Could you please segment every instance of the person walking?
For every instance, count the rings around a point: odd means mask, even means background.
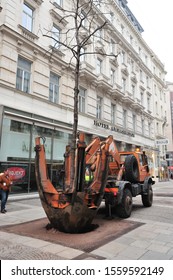
[[[5,214],[7,211],[5,207],[6,207],[6,205],[8,198],[9,192],[11,189],[12,182],[9,175],[7,171],[2,172],[4,173],[0,173],[0,187],[1,203],[1,213]]]

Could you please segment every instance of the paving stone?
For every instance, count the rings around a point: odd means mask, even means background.
[[[49,243],[48,245],[42,247],[41,250],[44,252],[50,252],[54,254],[57,254],[63,251],[65,247],[63,246],[62,245]]]
[[[159,241],[168,242],[172,242],[173,240],[173,232],[171,235],[165,234],[160,234],[157,236],[157,240]]]
[[[151,244],[148,248],[148,250],[153,251],[159,252],[162,253],[167,253],[169,251],[169,247],[158,244],[154,243],[156,244]]]
[[[151,243],[151,242],[147,240],[148,241],[144,240],[141,242],[141,240],[138,240],[134,241],[132,244],[131,242],[131,246],[134,246],[140,248],[144,248],[145,249],[149,247]]]
[[[124,235],[116,239],[116,242],[123,244],[124,244],[128,245],[133,243],[133,241],[134,243],[136,239],[131,237],[127,237]]]
[[[126,257],[127,261],[129,259],[136,259],[136,260],[140,258],[147,250],[143,248],[139,248],[134,246],[129,246],[129,247],[122,251],[121,252],[120,254],[122,254],[120,255]]]
[[[57,255],[61,254],[60,255],[62,258],[71,260],[82,254],[83,252],[79,250],[70,248],[65,248],[64,250],[59,253],[55,254]]]
[[[100,248],[93,251],[92,250],[92,254],[94,254],[102,256],[106,258],[111,258],[116,255],[120,252],[124,250],[128,247],[128,244],[123,244],[119,243],[116,241],[112,242],[111,242],[105,245],[100,247]]]
[[[0,243],[0,259],[3,260],[36,260],[34,259],[40,260],[44,259],[45,260],[58,260],[63,259],[63,258],[57,255],[52,254],[47,252],[42,252],[41,250],[34,248],[28,247],[30,246],[26,246],[19,244],[14,244],[8,241],[4,241],[3,243]]]
[[[163,253],[162,253],[154,251],[148,251],[146,252],[138,259],[143,260],[141,259],[146,260],[168,260],[172,258],[168,255]]]

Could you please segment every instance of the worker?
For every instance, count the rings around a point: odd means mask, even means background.
[[[87,166],[85,173],[85,181],[88,185],[93,179],[93,175]]]
[[[5,207],[6,207],[6,205],[8,198],[9,192],[11,189],[12,182],[9,175],[7,171],[6,171],[2,173],[0,173],[0,187],[1,203],[1,213],[5,214],[7,211]]]

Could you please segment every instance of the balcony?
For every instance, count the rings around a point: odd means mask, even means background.
[[[122,102],[125,104],[130,106],[131,105],[135,102],[134,101],[130,94],[128,93],[122,98]]]
[[[136,84],[137,82],[136,74],[133,74],[131,77],[131,81]]]
[[[90,80],[88,81],[92,82],[97,80],[97,76],[93,73],[95,69],[95,68],[88,63],[84,61],[82,63],[81,61],[80,70],[80,78],[83,79]]]
[[[129,72],[126,65],[124,64],[123,63],[121,71],[124,75],[129,76]]]
[[[40,5],[45,1],[41,0],[35,0],[35,2],[39,5]]]
[[[113,98],[114,99],[118,99],[122,100],[125,95],[124,94],[121,90],[121,87],[117,87],[115,88],[110,90],[109,92]]]
[[[106,90],[110,91],[112,88],[112,87],[109,80],[110,80],[108,77],[102,74],[101,73],[98,77],[96,82],[98,87],[104,90]]]
[[[134,98],[133,104],[131,105],[132,107],[133,108],[138,111],[140,111],[144,110],[144,106],[141,104],[141,100],[137,99],[139,98]]]

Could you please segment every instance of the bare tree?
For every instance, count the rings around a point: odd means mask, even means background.
[[[117,55],[113,54],[103,53],[99,51],[92,51],[90,52],[82,51],[93,42],[96,37],[100,36],[100,31],[108,27],[109,23],[103,12],[102,14],[97,6],[106,1],[100,0],[72,0],[72,10],[63,9],[62,7],[57,6],[57,9],[60,9],[63,13],[63,17],[61,17],[60,22],[62,22],[70,19],[72,26],[65,31],[66,39],[65,41],[56,38],[53,33],[49,31],[45,36],[52,38],[58,46],[64,47],[64,49],[70,50],[72,54],[71,61],[75,59],[74,84],[74,104],[73,125],[73,129],[71,149],[71,183],[70,190],[74,189],[75,183],[75,158],[76,142],[78,130],[78,100],[80,80],[80,69],[81,57],[87,54],[99,54],[107,56],[112,56],[117,59]],[[107,41],[103,37],[102,40]],[[85,34],[82,37],[81,34]],[[109,41],[106,42],[109,43]]]

